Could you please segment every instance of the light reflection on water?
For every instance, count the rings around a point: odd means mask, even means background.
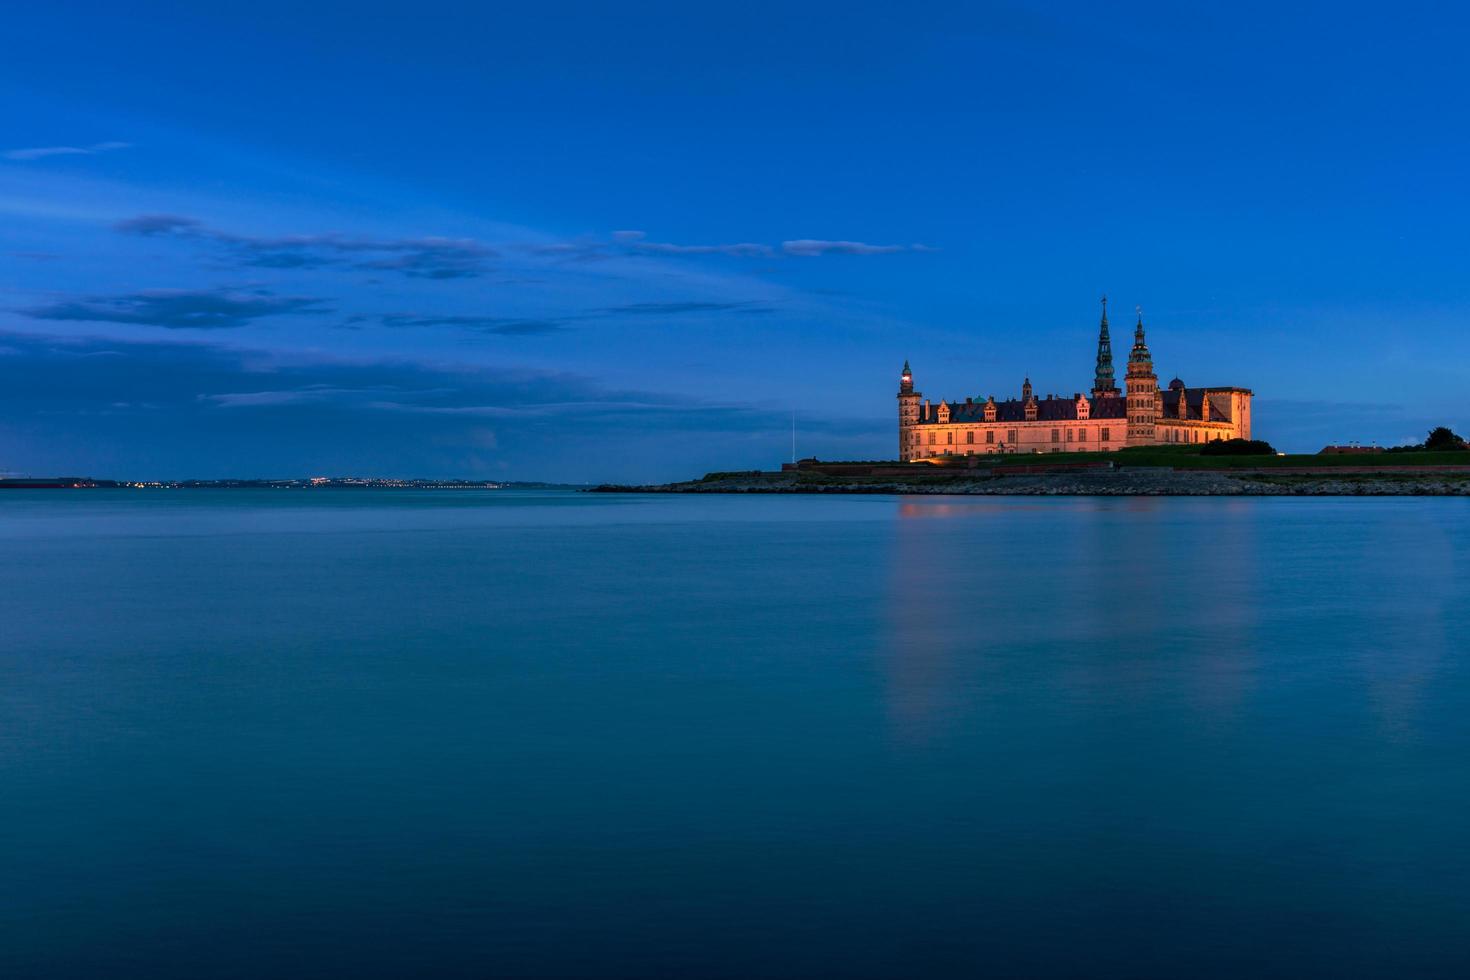
[[[1177,975],[1456,975],[1467,965],[1458,938],[1470,897],[1470,863],[1459,825],[1470,796],[1466,648],[1470,539],[1463,500],[642,497],[553,493],[48,493],[0,497],[0,781],[0,976],[209,975],[882,976],[942,973]]]

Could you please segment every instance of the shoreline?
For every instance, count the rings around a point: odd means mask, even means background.
[[[614,493],[704,493],[727,494],[758,493],[805,494],[1093,496],[1470,496],[1470,474],[1383,473],[1321,474],[1284,474],[1183,470],[1141,472],[1122,470],[1114,472],[980,476],[969,474],[939,475],[919,481],[888,478],[846,479],[791,472],[734,475],[655,485],[600,484],[587,492]]]

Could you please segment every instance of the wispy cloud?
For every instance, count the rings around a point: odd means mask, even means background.
[[[648,241],[645,232],[634,230],[622,230],[613,233],[613,243],[633,252],[663,255],[704,255],[717,254],[741,257],[766,257],[774,254],[774,250],[768,245],[756,243],[744,243],[701,245],[690,245]]]
[[[408,314],[388,314],[380,318],[384,325],[392,327],[435,327],[439,326],[458,327],[491,334],[510,335],[533,335],[559,331],[564,329],[565,320],[560,318],[510,318],[487,316],[462,315],[424,316]]]
[[[457,327],[488,334],[523,336],[551,333],[568,329],[568,325],[580,322],[628,317],[672,317],[732,313],[763,315],[776,312],[776,308],[770,305],[745,302],[672,301],[668,302],[642,302],[599,308],[562,316],[535,318],[504,317],[481,315],[427,315],[402,313],[381,315],[378,319],[384,326],[413,328],[430,327]],[[353,318],[349,325],[354,325],[360,318]]]
[[[240,327],[263,317],[292,313],[323,313],[321,298],[280,296],[262,289],[244,291],[225,289],[211,290],[151,290],[115,296],[96,296],[59,302],[20,310],[22,314],[37,319],[55,321],[103,322],[155,326],[170,329],[219,329]]]
[[[684,244],[648,240],[646,232],[637,230],[615,231],[609,240],[586,239],[564,242],[540,243],[523,246],[530,254],[573,261],[587,261],[611,258],[618,255],[675,256],[696,256],[719,255],[743,258],[771,258],[783,255],[805,257],[828,255],[873,256],[906,252],[935,252],[936,248],[924,244],[886,245],[844,240],[801,239],[784,241],[778,246],[761,243],[744,242],[723,244]]]
[[[335,233],[277,236],[248,235],[211,227],[194,217],[172,214],[145,214],[118,222],[114,227],[121,234],[197,241],[223,250],[242,266],[272,268],[307,268],[342,263],[359,269],[395,272],[409,277],[441,280],[479,277],[489,272],[488,260],[499,257],[498,249],[476,239],[437,237],[372,238]],[[845,240],[800,239],[784,241],[778,246],[752,242],[689,244],[652,240],[641,230],[618,230],[608,238],[585,238],[568,241],[525,243],[512,247],[529,256],[571,262],[590,262],[622,257],[673,257],[722,256],[738,258],[809,257],[828,255],[868,256],[936,250],[923,244],[887,245]]]
[[[592,312],[595,316],[672,316],[703,313],[737,312],[761,315],[775,312],[774,307],[748,302],[719,302],[678,301],[674,302],[643,302],[603,308]]]
[[[132,144],[118,141],[106,141],[83,146],[57,146],[18,148],[0,152],[0,158],[16,161],[29,161],[58,156],[93,155],[130,148]]]
[[[780,248],[786,255],[811,257],[831,254],[864,256],[890,254],[904,252],[925,252],[936,251],[932,247],[918,244],[908,245],[877,245],[858,241],[801,239],[784,241]]]
[[[242,266],[271,268],[306,268],[344,262],[359,269],[397,272],[408,277],[441,280],[479,277],[488,271],[486,262],[497,255],[496,250],[474,239],[431,236],[392,238],[355,237],[337,233],[282,236],[253,236],[215,229],[192,217],[169,214],[146,214],[118,222],[114,227],[119,233],[148,237],[182,239],[208,243],[224,249]]]

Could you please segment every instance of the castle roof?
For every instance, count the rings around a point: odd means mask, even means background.
[[[1078,406],[1075,399],[1049,396],[1033,400],[1037,410],[1035,421],[1061,421],[1076,420]],[[1089,399],[1091,419],[1126,418],[1126,403],[1123,397],[1106,396]],[[985,403],[978,401],[950,404],[950,423],[974,423],[985,422]],[[1026,422],[1026,401],[1021,399],[995,401],[997,422]],[[920,418],[920,422],[936,422],[937,406],[931,406],[929,415]]]
[[[1207,391],[1217,391],[1223,389],[1186,388],[1182,386],[1176,388],[1171,385],[1169,389],[1161,392],[1164,420],[1180,417],[1178,411],[1179,399],[1184,396],[1187,412],[1185,420],[1203,420],[1203,404]],[[1231,421],[1230,402],[1211,402],[1210,421]]]

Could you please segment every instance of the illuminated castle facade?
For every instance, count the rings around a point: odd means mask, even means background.
[[[917,461],[960,455],[1116,450],[1134,446],[1204,443],[1218,439],[1251,438],[1251,390],[1238,387],[1188,387],[1177,377],[1164,389],[1159,388],[1140,313],[1124,379],[1125,391],[1120,392],[1115,382],[1106,301],[1104,297],[1091,398],[1078,393],[1070,397],[1035,397],[1029,377],[1023,384],[1021,398],[930,402],[914,389],[909,363],[904,364],[898,396],[900,460]]]

